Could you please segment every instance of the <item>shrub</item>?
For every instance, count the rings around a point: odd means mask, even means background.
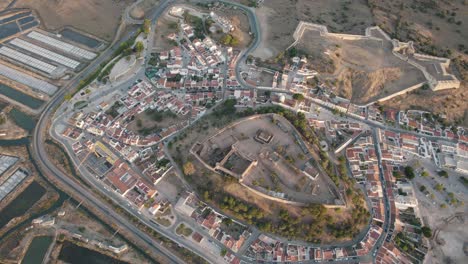
[[[195,172],[195,168],[192,162],[186,162],[183,166],[183,170],[184,174],[189,175],[193,175]]]

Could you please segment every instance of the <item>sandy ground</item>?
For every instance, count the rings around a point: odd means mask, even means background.
[[[93,34],[108,41],[112,39],[116,31],[120,21],[121,13],[124,11],[125,7],[133,2],[132,0],[112,1],[114,0],[82,0],[78,1],[74,0],[19,0],[15,5],[16,8],[24,7],[33,9],[37,11],[45,27],[50,30],[57,30],[65,26],[72,26],[88,33]]]
[[[260,7],[255,9],[256,14],[261,26],[262,32],[262,41],[258,48],[255,50],[253,55],[265,59],[275,56],[289,46],[293,41],[292,35],[299,21],[313,22],[328,25],[331,31],[337,32],[356,33],[363,34],[365,28],[373,24],[372,17],[369,9],[363,0],[351,1],[346,6],[342,0],[320,1],[300,0],[292,2],[281,0],[270,0],[264,2]]]
[[[282,26],[271,27],[273,24],[271,20],[275,20],[279,19],[280,15],[274,9],[267,6],[263,6],[256,9],[256,15],[261,27],[262,33],[262,39],[260,44],[257,49],[255,49],[252,55],[259,58],[264,59],[268,59],[274,56],[289,46],[293,41],[292,34],[299,21],[295,19],[291,18],[290,22],[285,16],[282,21],[277,24]]]

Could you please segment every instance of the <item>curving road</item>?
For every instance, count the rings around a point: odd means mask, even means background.
[[[256,16],[253,8],[247,7],[243,5],[238,3],[220,0],[219,2],[234,6],[244,11],[248,17],[251,26],[251,30],[253,41],[247,49],[243,51],[239,55],[240,59],[237,60],[236,65],[236,76],[241,86],[253,89],[257,87],[255,87],[245,82],[245,80],[241,77],[240,70],[240,65],[245,64],[248,54],[252,53],[259,45],[262,39],[262,33]]]
[[[53,116],[55,111],[63,101],[64,95],[73,90],[79,83],[84,78],[96,70],[101,64],[109,59],[121,43],[129,39],[136,31],[132,31],[125,34],[120,40],[116,41],[93,62],[72,80],[54,96],[44,108],[33,133],[32,148],[33,157],[46,175],[51,178],[70,193],[72,193],[74,198],[80,201],[84,201],[87,205],[92,206],[104,214],[109,220],[118,225],[121,229],[131,233],[139,244],[144,244],[155,252],[167,258],[169,262],[176,263],[182,263],[185,262],[173,254],[168,250],[157,243],[148,235],[136,227],[127,219],[115,212],[113,208],[104,202],[91,191],[83,187],[58,169],[50,160],[44,146],[44,142],[49,128],[48,125],[50,120]],[[220,0],[219,2],[234,6],[244,11],[248,17],[251,27],[251,31],[253,35],[253,41],[246,50],[242,51],[236,63],[236,75],[240,84],[244,87],[249,88],[256,88],[246,83],[241,77],[239,67],[246,62],[247,56],[257,48],[261,41],[261,32],[260,27],[253,9],[240,4],[228,1]],[[151,15],[152,25],[154,28],[156,21],[163,13],[167,7],[171,4],[172,0],[163,0]],[[217,261],[198,248],[193,248],[182,241],[178,242],[214,264]],[[172,237],[152,223],[148,223],[136,215],[145,224],[158,231],[163,235],[176,242],[177,238]],[[199,0],[195,2],[211,2],[213,1]],[[245,257],[241,259],[248,261]]]
[[[136,31],[132,31],[123,36],[122,38],[106,50],[84,70],[79,74],[65,87],[55,94],[46,106],[39,119],[33,133],[32,144],[32,154],[33,158],[41,168],[44,174],[51,178],[55,181],[60,183],[60,186],[70,193],[71,192],[74,198],[87,204],[94,207],[105,215],[110,220],[122,229],[132,233],[139,243],[144,244],[158,254],[165,257],[170,263],[185,263],[179,258],[153,240],[154,239],[136,227],[127,219],[116,213],[112,207],[105,203],[91,191],[78,184],[67,175],[60,171],[50,160],[44,146],[47,130],[49,120],[52,118],[55,110],[62,102],[65,94],[73,90],[79,83],[84,78],[93,72],[104,62],[109,59],[121,43],[129,39]],[[171,0],[165,0],[160,5],[152,14],[153,24],[157,19],[170,4]]]
[[[241,77],[240,70],[240,65],[245,64],[248,55],[256,49],[259,45],[262,39],[262,34],[261,29],[254,11],[256,9],[240,4],[240,3],[222,0],[216,0],[219,2],[229,5],[233,6],[244,11],[247,16],[249,20],[251,32],[253,39],[252,43],[244,50],[240,53],[235,66],[236,70],[236,76],[238,81],[243,87],[252,89],[257,88],[245,82],[245,80]],[[207,3],[212,3],[214,0],[195,0],[192,2]]]

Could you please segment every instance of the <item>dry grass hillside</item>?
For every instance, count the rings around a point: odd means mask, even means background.
[[[131,4],[133,0],[121,0],[117,1],[113,0],[18,0],[15,5],[16,8],[24,7],[33,9],[37,11],[45,27],[50,30],[57,30],[65,26],[71,26],[99,37],[108,40],[112,40],[120,21],[121,15],[127,5]]]
[[[350,69],[343,70],[335,78],[340,81],[338,87],[338,93],[342,96],[348,98],[353,98],[353,102],[362,103],[366,103],[369,99],[377,97],[382,94],[382,89],[388,83],[393,83],[402,77],[402,69],[395,67],[388,67],[369,72]]]
[[[7,7],[9,5],[10,1],[8,0],[4,0],[0,1],[0,11],[1,11]]]
[[[293,41],[292,35],[299,21],[313,22],[327,25],[330,31],[363,34],[365,28],[373,24],[372,16],[365,0],[344,1],[340,0],[314,1],[308,0],[267,0],[258,8],[256,8],[256,14],[259,20],[262,31],[262,42],[258,48],[254,51],[254,55],[263,59],[268,59],[275,56],[289,46]]]
[[[446,115],[448,121],[455,121],[468,127],[468,107],[466,103],[468,92],[468,4],[468,0],[404,0],[387,1],[383,0],[369,0],[369,6],[376,24],[380,26],[393,37],[404,41],[413,40],[416,48],[420,52],[432,55],[452,58],[452,70],[462,82],[460,89],[439,92],[421,91],[398,97],[384,104],[387,106],[404,108],[418,108]]]
[[[373,25],[378,25],[382,28],[392,37],[404,41],[413,40],[418,52],[437,56],[450,57],[452,61],[451,71],[457,75],[462,81],[462,85],[459,90],[436,92],[420,90],[407,95],[400,96],[384,104],[401,109],[414,108],[424,109],[447,116],[447,121],[455,121],[462,123],[468,119],[468,105],[466,101],[468,74],[468,0],[400,0],[388,1],[384,0],[350,1],[270,0],[264,2],[256,11],[263,33],[262,42],[253,55],[265,60],[273,58],[285,49],[293,41],[292,34],[300,20],[326,25],[331,32],[339,32],[359,34],[363,34],[366,27]],[[337,93],[347,97],[359,98],[364,101],[379,95],[383,97],[390,92],[382,88],[383,83],[393,83],[402,74],[406,74],[406,70],[396,69],[392,67],[381,69],[371,73],[361,69],[340,69],[343,60],[333,54],[325,57],[314,51],[311,55],[311,62],[321,72],[332,74],[338,87]],[[368,88],[361,90],[362,85]],[[468,121],[463,124],[468,125]]]
[[[390,42],[384,40],[380,41],[371,39],[363,40],[344,40],[338,37],[330,36],[321,36],[316,30],[307,30],[297,45],[296,48],[307,55],[310,66],[320,72],[320,79],[336,87],[336,93],[340,96],[352,99],[352,102],[359,104],[366,104],[404,89],[411,86],[424,82],[424,76],[419,70],[407,63],[399,59],[392,54],[392,46]]]

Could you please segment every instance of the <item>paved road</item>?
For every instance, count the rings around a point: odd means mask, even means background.
[[[49,159],[48,154],[45,150],[44,145],[48,123],[54,113],[54,111],[61,103],[65,95],[77,86],[82,79],[89,75],[99,67],[99,65],[109,59],[121,43],[129,39],[136,32],[130,32],[125,35],[111,47],[104,51],[98,58],[71,81],[68,86],[63,88],[49,101],[39,119],[36,127],[33,133],[32,150],[33,158],[41,168],[46,176],[50,177],[60,183],[61,187],[67,191],[72,193],[75,199],[82,201],[98,210],[114,223],[134,235],[137,240],[136,242],[144,244],[158,254],[165,257],[170,263],[185,263],[168,250],[157,243],[148,235],[137,228],[128,220],[118,214],[109,205],[104,203],[93,193],[89,190],[84,188],[59,170]],[[152,15],[155,22],[171,2],[167,0],[162,2]]]
[[[241,78],[240,71],[241,65],[245,64],[248,55],[256,49],[259,45],[262,39],[262,34],[261,29],[254,11],[256,9],[234,2],[222,0],[218,0],[218,2],[233,6],[244,11],[248,18],[250,23],[250,27],[253,40],[249,47],[240,53],[236,63],[236,76],[239,82],[244,88],[248,88],[253,89],[255,87],[245,82],[245,79]],[[192,2],[209,3],[214,2],[211,0],[196,0]]]
[[[255,50],[259,45],[262,39],[262,32],[253,8],[250,8],[238,3],[227,1],[220,0],[219,2],[222,2],[236,7],[244,11],[248,17],[250,24],[251,32],[253,40],[250,46],[239,54],[240,59],[237,60],[236,67],[236,76],[240,84],[245,87],[251,88],[255,88],[255,87],[247,83],[243,79],[240,74],[240,66],[246,63],[247,56]]]
[[[115,42],[113,46],[104,52],[90,65],[80,74],[73,79],[68,86],[59,91],[50,101],[45,108],[39,120],[33,135],[33,157],[45,172],[45,175],[51,176],[65,188],[73,193],[76,199],[83,201],[99,210],[115,223],[133,234],[137,238],[139,243],[144,243],[158,253],[164,256],[172,262],[177,263],[184,262],[163,247],[159,245],[149,236],[137,228],[126,219],[118,214],[108,205],[104,203],[91,192],[80,185],[56,168],[50,161],[43,145],[45,139],[48,121],[53,115],[54,111],[61,103],[64,95],[78,85],[79,81],[97,69],[101,63],[107,60],[120,43],[130,38],[133,32],[129,32],[120,40]],[[221,0],[224,3],[236,6],[245,11],[249,19],[254,40],[248,48],[241,53],[236,64],[236,75],[241,85],[248,88],[254,88],[247,84],[240,76],[239,66],[245,62],[248,54],[257,48],[261,40],[261,30],[254,12],[252,9],[239,4]],[[212,262],[216,263],[217,261],[198,249],[190,247],[187,243],[183,243],[180,238],[168,232],[163,230],[157,225],[137,215],[135,209],[125,205],[122,207],[139,218],[142,222],[166,236],[175,241],[179,240],[182,245]],[[167,7],[170,3],[170,0],[166,0],[152,13],[152,21],[154,26],[157,19]],[[105,188],[98,183],[99,189]],[[375,123],[370,124],[375,126]]]
[[[186,240],[182,239],[174,233],[163,227],[151,221],[151,218],[143,214],[127,200],[122,195],[110,190],[101,180],[97,179],[95,175],[89,172],[88,169],[78,165],[79,161],[72,159],[82,178],[97,190],[104,194],[108,198],[125,210],[134,217],[138,218],[141,223],[156,231],[160,234],[186,248],[204,258],[211,263],[218,263],[221,261],[218,257],[203,251],[201,248],[190,243]],[[55,129],[51,129],[50,133],[55,140],[60,141],[65,140],[59,135]],[[64,144],[66,152],[72,157],[73,150],[69,144]],[[63,122],[57,119],[54,122],[51,127],[55,128],[57,122]]]
[[[384,214],[384,222],[383,231],[381,235],[375,245],[374,250],[370,252],[373,253],[373,260],[375,263],[375,258],[376,254],[386,238],[387,234],[389,230],[390,218],[390,206],[391,208],[390,202],[388,199],[387,192],[385,191],[383,193],[385,211]],[[376,128],[372,128],[372,134],[374,142],[374,147],[376,150],[377,157],[381,184],[382,190],[386,190],[386,182],[384,177],[384,173],[382,163],[382,157],[379,138],[377,134],[378,132]]]
[[[343,112],[339,111],[347,117],[364,123],[372,127],[390,131],[397,133],[404,133],[426,138],[428,140],[437,141],[457,143],[457,140],[453,140],[441,137],[425,135],[415,131],[407,130],[386,125],[377,121],[369,120],[355,114]],[[335,109],[338,110],[334,104],[317,99],[312,97],[306,96],[306,98],[311,100],[313,103],[331,111]]]

